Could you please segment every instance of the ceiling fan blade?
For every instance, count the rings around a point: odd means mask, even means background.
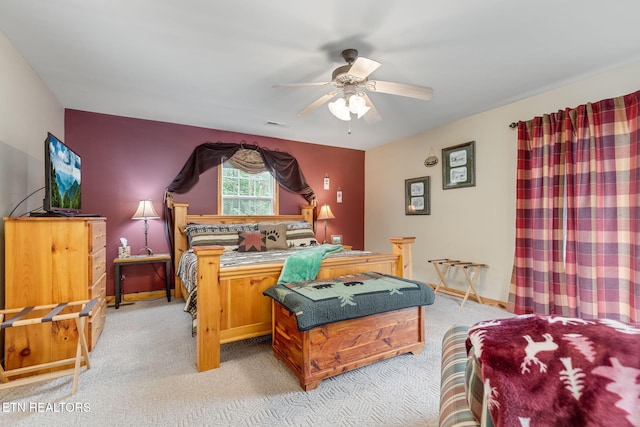
[[[382,65],[375,61],[362,57],[358,57],[350,68],[347,74],[351,75],[359,79],[364,79],[379,67]]]
[[[322,105],[327,102],[332,98],[336,96],[338,92],[337,91],[333,91],[326,94],[317,99],[303,110],[298,113],[299,117],[307,114]]]
[[[330,85],[334,83],[332,82],[308,82],[306,83],[299,83],[283,84],[279,84],[273,85],[273,88],[284,87],[290,87],[311,86],[315,86]]]
[[[363,116],[365,120],[368,124],[372,124],[377,122],[381,120],[382,118],[369,97],[364,93],[361,94],[364,98],[367,106],[371,109]]]
[[[366,89],[372,92],[384,93],[426,100],[431,100],[433,93],[433,89],[429,87],[400,83],[381,81],[368,81],[366,84]]]

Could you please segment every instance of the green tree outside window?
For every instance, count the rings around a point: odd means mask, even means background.
[[[275,180],[269,172],[264,172],[256,174],[250,174],[235,168],[228,162],[224,162],[222,166],[222,181],[221,185],[222,215],[274,215],[275,184]]]

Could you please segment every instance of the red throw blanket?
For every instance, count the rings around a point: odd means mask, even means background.
[[[484,405],[488,408],[495,426],[640,426],[640,326],[609,320],[586,320],[554,316],[526,315],[513,318],[478,323],[470,329],[466,348],[473,347],[475,355],[481,365],[482,380],[484,385]]]

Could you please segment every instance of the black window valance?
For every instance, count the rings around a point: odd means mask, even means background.
[[[207,142],[196,147],[178,174],[166,189],[165,194],[164,213],[165,231],[171,250],[174,244],[173,227],[173,218],[168,206],[168,199],[172,199],[172,193],[184,194],[192,189],[199,180],[200,174],[213,167],[219,166],[223,161],[231,158],[240,149],[256,150],[261,156],[265,166],[280,186],[287,190],[301,195],[311,204],[315,204],[315,195],[312,189],[308,184],[299,166],[296,158],[285,152],[275,151],[253,145],[217,142]],[[171,252],[173,258],[173,250]]]
[[[316,198],[312,188],[308,185],[295,157],[285,152],[275,151],[253,145],[217,142],[217,143],[206,142],[196,147],[191,155],[177,176],[167,188],[168,192],[181,194],[189,191],[199,181],[199,175],[212,167],[220,165],[222,161],[231,158],[239,149],[248,149],[257,151],[261,156],[267,169],[274,177],[278,184],[287,190],[302,195],[310,204]]]

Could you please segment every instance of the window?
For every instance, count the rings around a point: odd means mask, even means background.
[[[275,180],[269,172],[264,172],[256,174],[250,174],[234,167],[228,162],[224,162],[220,168],[219,179],[219,193],[220,197],[219,210],[221,215],[272,215],[277,214],[277,187]]]

